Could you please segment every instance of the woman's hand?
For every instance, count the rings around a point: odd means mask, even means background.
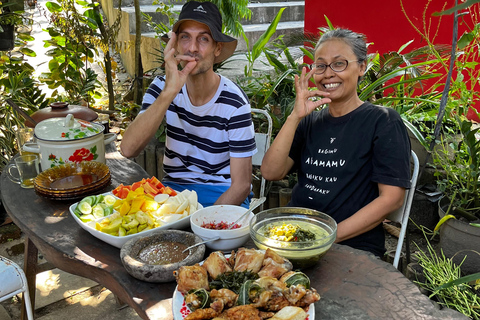
[[[177,35],[173,32],[171,32],[171,36],[164,50],[165,71],[166,77],[166,81],[164,91],[171,92],[176,95],[180,90],[185,83],[188,76],[192,70],[193,70],[197,63],[194,57],[186,55],[177,55],[176,53]],[[186,62],[182,70],[178,70],[178,64],[182,62],[182,60]]]
[[[308,74],[303,66],[301,76],[295,75],[295,79],[296,99],[294,109],[292,113],[299,119],[303,118],[312,112],[321,105],[331,102],[331,101],[328,97],[329,93],[317,90],[309,90],[309,79],[313,76],[314,70],[312,69]],[[315,101],[311,100],[312,97],[320,97],[322,98]]]

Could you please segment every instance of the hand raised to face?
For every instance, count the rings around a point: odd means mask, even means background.
[[[293,112],[300,120],[312,112],[321,105],[332,102],[328,97],[330,93],[322,91],[317,89],[315,90],[309,90],[309,81],[314,73],[314,69],[307,73],[305,68],[303,66],[301,76],[295,75],[295,79],[296,99],[294,108]],[[314,101],[309,98],[319,97],[321,98]]]
[[[196,67],[197,62],[194,57],[186,55],[176,55],[177,35],[173,32],[171,32],[170,40],[168,42],[164,50],[165,71],[166,75],[166,81],[164,91],[171,90],[177,94],[185,83],[189,74]],[[186,62],[182,70],[178,70],[178,66],[182,61]]]

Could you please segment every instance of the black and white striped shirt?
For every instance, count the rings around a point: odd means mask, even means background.
[[[164,160],[165,180],[181,183],[192,183],[226,185],[231,185],[230,168],[230,157],[250,157],[257,152],[254,136],[254,129],[251,117],[251,108],[247,96],[240,87],[227,78],[221,76],[219,87],[214,97],[208,102],[201,106],[193,106],[186,92],[186,85],[184,85],[169,107],[166,114],[167,132],[165,155]],[[144,97],[141,112],[145,111],[156,99],[164,88],[165,82],[164,76],[154,78]]]

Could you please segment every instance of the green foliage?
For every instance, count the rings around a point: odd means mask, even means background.
[[[452,309],[456,310],[473,319],[480,319],[480,295],[477,294],[474,287],[468,284],[472,280],[474,281],[480,279],[480,274],[474,274],[467,277],[461,277],[461,271],[460,266],[455,265],[451,259],[446,258],[442,252],[437,254],[427,239],[427,243],[428,253],[421,250],[417,251],[418,264],[422,267],[425,278],[425,282],[415,281],[420,287],[431,293],[430,298],[437,298],[439,304]]]
[[[34,69],[24,58],[24,56],[36,57],[35,52],[27,47],[28,42],[35,39],[27,33],[17,33],[15,41],[15,52],[0,52],[0,147],[3,151],[0,155],[0,171],[18,151],[16,145],[14,132],[20,127],[24,127],[24,119],[6,103],[6,99],[10,99],[26,113],[30,114],[48,105],[49,101],[39,88],[39,82],[33,77]],[[15,17],[22,17],[15,20],[16,27],[21,27],[30,22],[28,19],[24,19],[20,14],[15,13]],[[4,5],[0,5],[0,9]]]
[[[447,10],[441,12],[437,12],[433,14],[434,16],[445,15],[449,15],[457,11],[468,8],[476,3],[480,3],[480,0],[467,0]]]
[[[22,25],[24,19],[21,11],[15,11],[16,2],[8,2],[4,3],[0,0],[0,32],[3,32],[4,30],[1,25],[13,25],[15,26]]]
[[[243,28],[241,22],[242,19],[251,19],[251,12],[248,8],[248,0],[204,0],[209,1],[217,5],[222,15],[224,32],[237,36],[243,34]]]
[[[435,174],[438,178],[437,183],[438,187],[451,202],[450,206],[453,211],[445,213],[463,217],[469,220],[473,220],[480,219],[480,194],[478,190],[480,186],[480,142],[476,137],[479,133],[480,127],[473,128],[472,122],[461,117],[457,116],[456,118],[459,124],[461,137],[457,139],[452,139],[452,141],[443,141],[440,145],[433,154],[434,165],[436,166],[437,170]]]
[[[50,48],[46,54],[53,58],[48,62],[49,72],[42,73],[40,81],[47,84],[50,89],[56,89],[61,87],[65,90],[66,100],[73,104],[79,104],[83,101],[90,103],[97,97],[101,96],[97,89],[101,86],[96,74],[87,64],[93,63],[94,54],[98,54],[98,46],[106,45],[100,41],[101,37],[97,31],[98,25],[102,20],[96,11],[87,3],[83,1],[76,1],[86,10],[82,13],[79,12],[73,0],[56,0],[56,2],[47,2],[46,6],[51,14],[52,25],[45,30],[50,34],[51,40],[45,40],[45,47]],[[51,96],[56,96],[59,92],[55,90]]]
[[[253,68],[254,62],[258,59],[276,30],[277,26],[280,21],[283,12],[286,8],[281,8],[272,22],[267,29],[253,45],[251,50],[249,49],[246,54],[247,59],[249,64],[245,67],[245,77],[251,77],[253,72]],[[245,33],[242,33],[243,37],[247,45],[247,48],[250,48],[249,41]]]

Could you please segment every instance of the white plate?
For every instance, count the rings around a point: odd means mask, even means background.
[[[174,319],[175,320],[183,320],[187,315],[191,313],[190,309],[187,307],[185,303],[183,294],[176,289],[178,288],[176,288],[173,295],[172,304],[172,308]],[[314,304],[311,304],[307,313],[307,316],[306,320],[314,320],[315,316],[315,309]]]
[[[172,309],[174,320],[183,320],[186,316],[192,312],[186,305],[183,294],[177,290],[178,285],[173,293],[172,304]],[[314,304],[310,304],[306,320],[314,320],[315,316],[315,309]],[[226,259],[230,257],[229,253],[228,255],[225,255]],[[200,264],[201,265],[203,264],[203,260]]]
[[[77,223],[85,230],[97,238],[109,244],[118,248],[122,247],[124,243],[133,238],[139,236],[146,236],[150,234],[159,230],[166,229],[184,229],[190,226],[190,215],[181,219],[168,224],[163,225],[159,227],[153,229],[142,231],[136,234],[128,235],[121,237],[110,235],[99,231],[95,229],[96,223],[101,221],[107,217],[102,217],[92,221],[88,222],[83,222],[75,215],[74,211],[79,202],[72,204],[69,208],[71,214]],[[203,206],[198,202],[198,209],[203,208]],[[107,193],[103,193],[104,195],[113,193],[109,192]]]

